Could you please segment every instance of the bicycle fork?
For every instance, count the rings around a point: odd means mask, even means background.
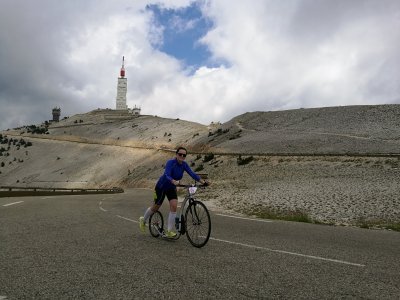
[[[175,218],[175,227],[177,231],[178,232],[182,235],[186,234],[185,233],[185,222],[183,214],[179,215],[181,216]]]
[[[189,212],[192,218],[192,221],[193,225],[201,225],[201,222],[199,217],[197,213],[196,207],[196,203],[194,202],[188,207],[190,208]]]

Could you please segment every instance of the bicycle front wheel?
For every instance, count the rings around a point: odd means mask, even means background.
[[[163,231],[163,218],[162,214],[158,211],[156,211],[150,216],[149,221],[149,228],[150,234],[154,237],[158,237]]]
[[[185,218],[186,234],[189,241],[193,246],[200,248],[204,246],[208,242],[211,232],[211,222],[210,215],[207,208],[202,202],[196,200],[189,204],[185,214]]]

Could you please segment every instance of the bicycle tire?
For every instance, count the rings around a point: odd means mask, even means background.
[[[211,232],[211,220],[209,212],[205,205],[201,202],[196,200],[191,202],[186,210],[185,215],[185,227],[186,235],[190,243],[195,247],[200,248],[206,245],[209,239]]]
[[[162,214],[158,211],[156,211],[150,216],[149,221],[149,229],[150,233],[153,237],[157,237],[160,236],[160,232],[163,232],[163,226],[164,223]]]

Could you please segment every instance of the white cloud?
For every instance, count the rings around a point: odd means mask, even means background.
[[[336,105],[386,103],[399,100],[399,85],[390,84],[395,79],[384,74],[381,69],[382,63],[391,58],[396,61],[396,66],[389,67],[391,76],[395,73],[399,79],[399,62],[395,57],[395,49],[399,50],[399,12],[400,4],[396,5],[395,1],[386,1],[387,11],[380,3],[378,9],[375,1],[362,1],[363,5],[349,4],[345,1],[334,2],[324,1],[289,1],[282,4],[275,1],[252,1],[252,5],[240,2],[214,1],[204,11],[214,19],[216,26],[203,40],[216,56],[227,59],[235,67],[235,75],[240,74],[240,78],[246,78],[250,81],[247,97],[240,99],[232,99],[231,105],[245,107],[243,103],[263,109],[295,108],[301,106],[329,106]],[[375,95],[368,92],[372,82],[386,76],[382,89]]]
[[[5,0],[0,5],[0,103],[8,110],[0,110],[0,128],[32,123],[49,118],[52,107],[61,106],[63,114],[79,113],[100,107],[114,108],[118,75],[122,56],[125,56],[128,81],[128,106],[140,105],[143,113],[208,123],[212,121],[226,121],[236,115],[250,111],[360,104],[400,103],[400,60],[398,55],[400,46],[400,4],[397,0],[323,1],[299,0],[277,1],[268,0],[236,1],[223,0],[202,2],[203,13],[213,21],[214,26],[200,42],[208,47],[215,61],[227,61],[225,65],[212,68],[202,67],[190,73],[180,61],[155,49],[153,45],[161,45],[163,28],[157,27],[151,13],[144,8],[153,1],[87,1],[80,3],[57,3],[41,0],[22,11],[18,10],[19,1]],[[178,8],[190,5],[193,1],[158,1],[166,8]],[[176,26],[182,30],[193,25],[197,20],[187,23],[177,22]]]

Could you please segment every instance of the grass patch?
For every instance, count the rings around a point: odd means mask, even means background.
[[[385,228],[388,229],[395,231],[396,231],[400,232],[400,223],[391,223],[393,224],[389,224],[385,225]]]
[[[297,209],[293,210],[287,209],[277,209],[268,207],[254,206],[249,206],[248,208],[240,211],[242,213],[255,216],[259,218],[265,219],[278,220],[291,221],[316,224],[323,225],[334,225],[334,223],[327,223],[312,219],[307,213],[301,210]],[[385,220],[370,220],[363,218],[361,218],[356,221],[354,225],[361,228],[370,229],[379,229],[390,230],[400,232],[400,222],[392,222]]]
[[[370,229],[385,229],[400,232],[400,222],[389,222],[382,220],[369,220],[362,218],[360,218],[355,225],[361,228]]]

